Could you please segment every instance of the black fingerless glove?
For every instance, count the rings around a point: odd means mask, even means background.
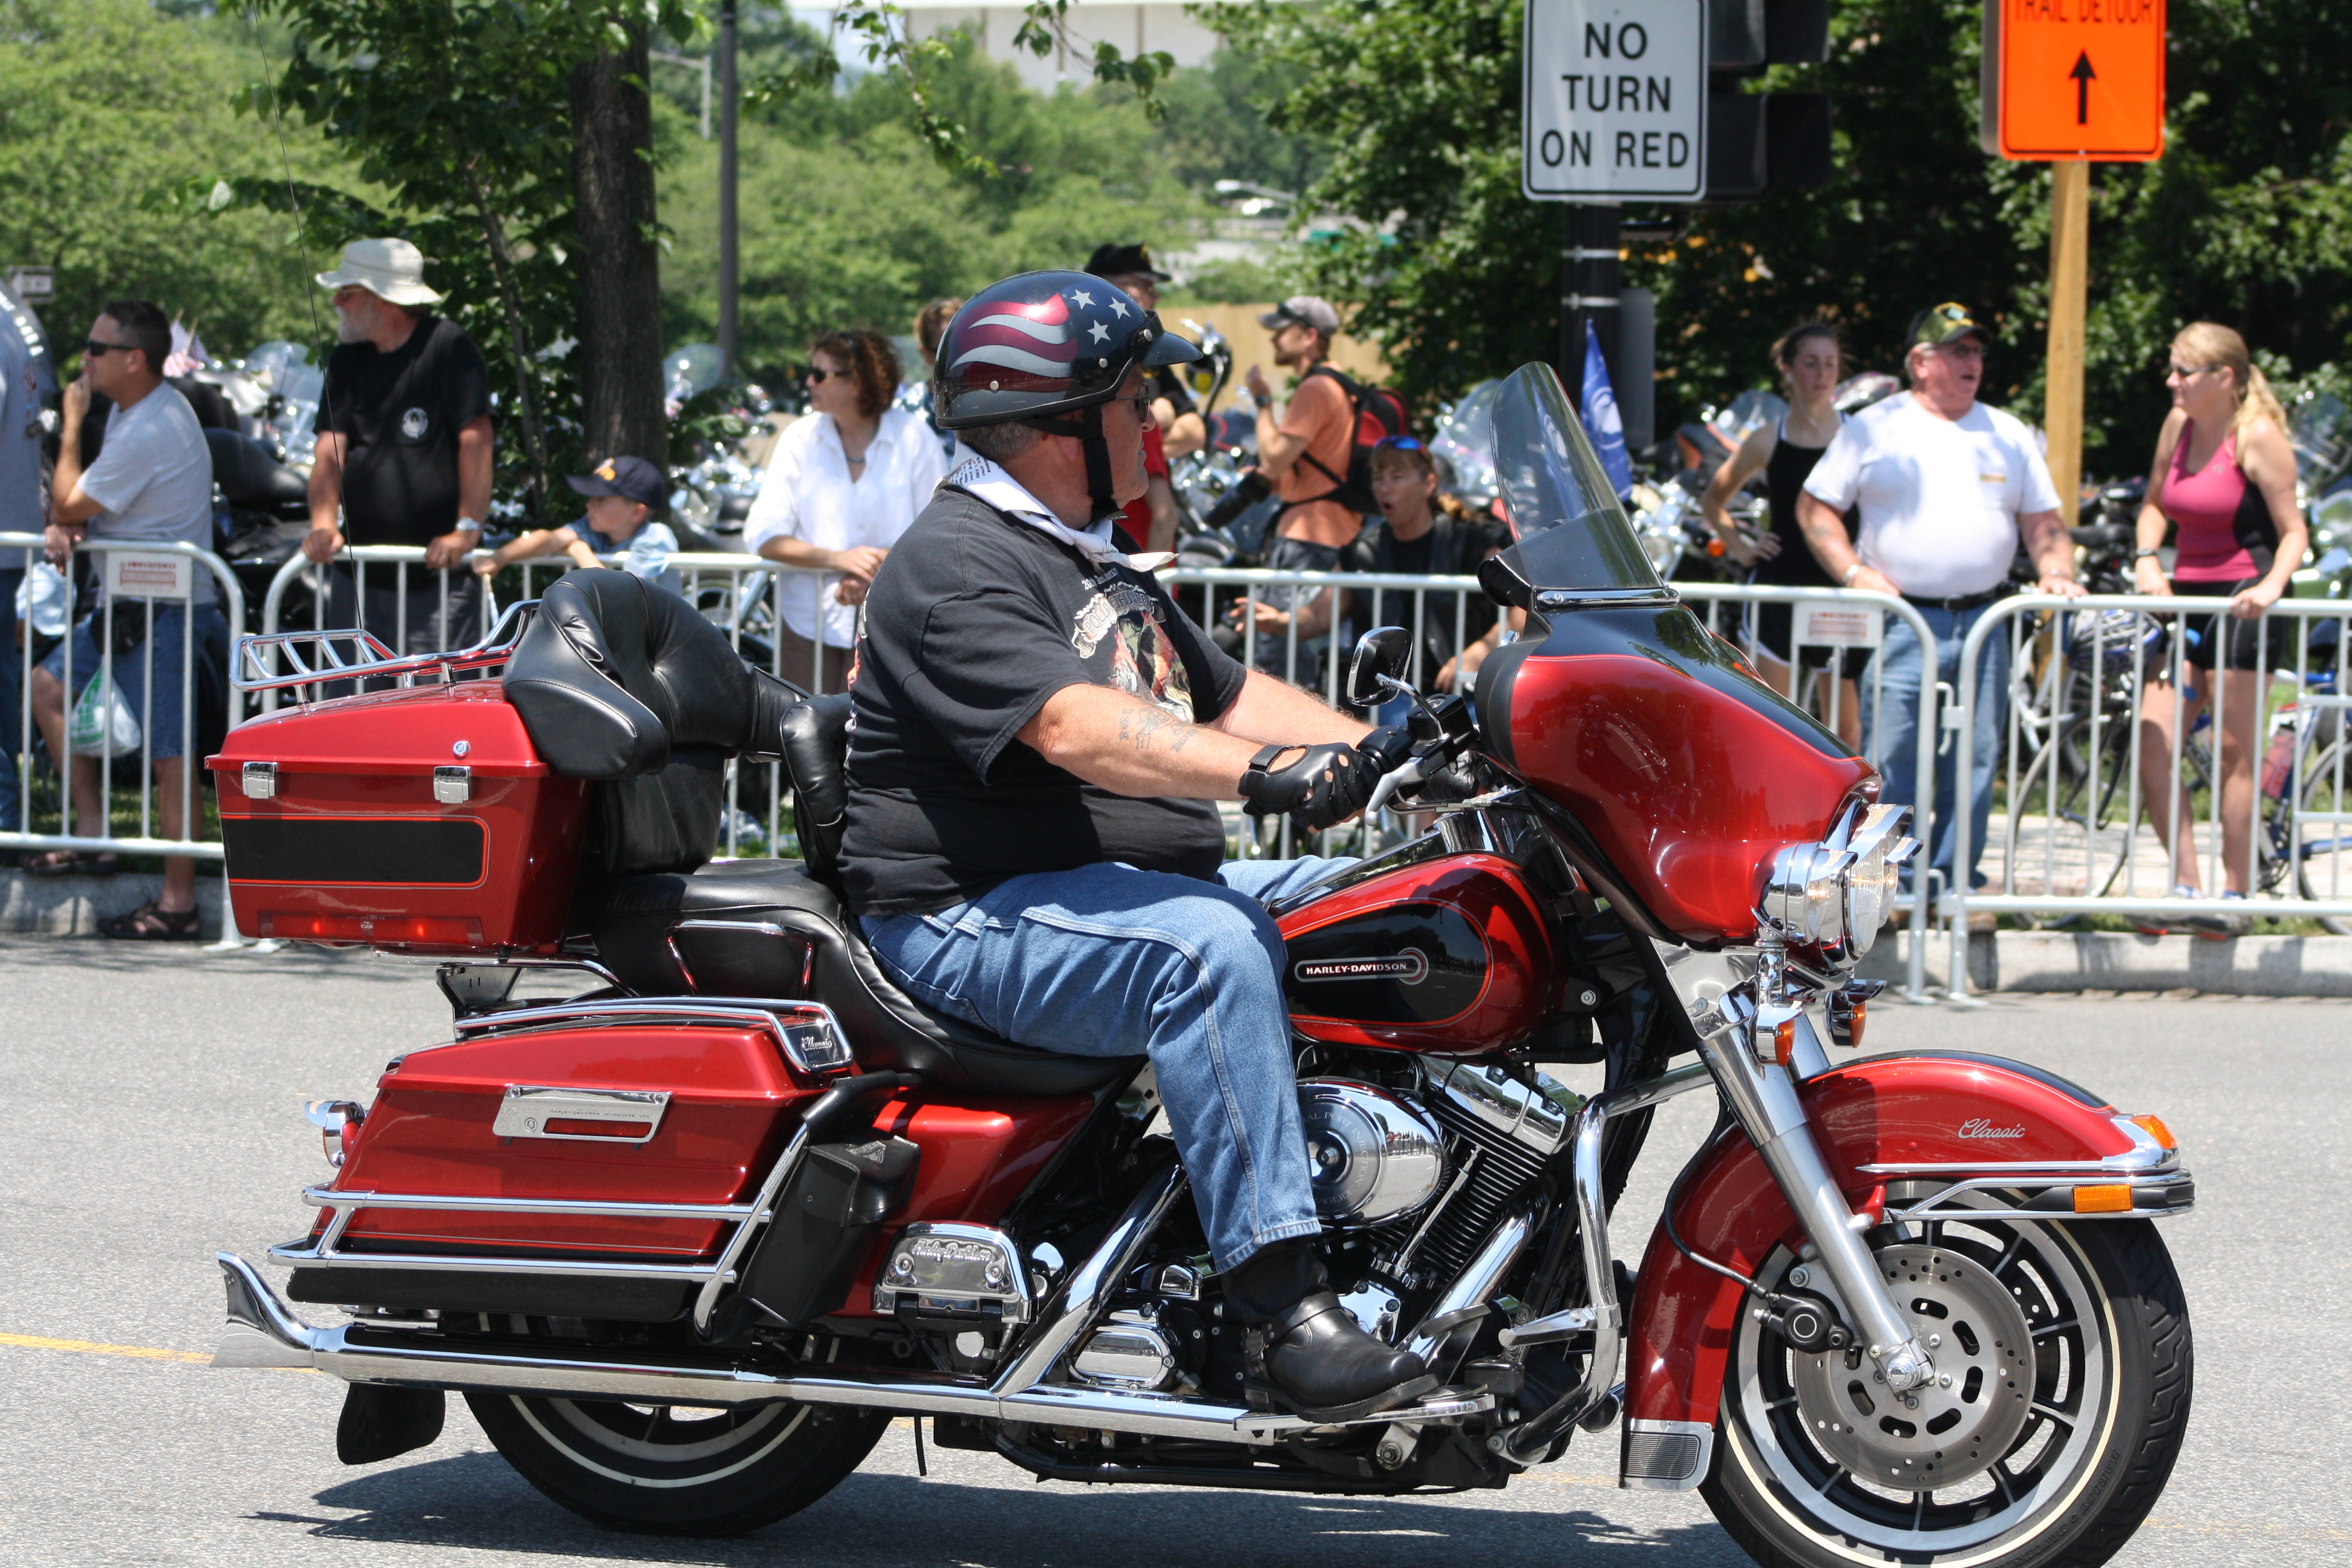
[[[1304,748],[1303,755],[1284,768],[1269,770],[1267,764],[1289,746],[1269,745],[1255,755],[1239,784],[1249,816],[1288,815],[1301,832],[1318,832],[1354,816],[1361,810],[1381,776],[1404,762],[1410,754],[1411,738],[1401,729],[1375,729],[1355,746],[1334,742]]]

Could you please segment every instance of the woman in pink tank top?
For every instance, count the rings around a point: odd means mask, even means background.
[[[2306,553],[2307,529],[2294,498],[2295,465],[2284,413],[2237,331],[2200,321],[2182,330],[2171,346],[2168,381],[2174,405],[2162,427],[2137,530],[2135,584],[2143,595],[2216,599],[2215,614],[2181,616],[2174,625],[2195,690],[2184,700],[2162,669],[2146,686],[2140,731],[2143,792],[2156,833],[2172,851],[2176,896],[2197,896],[2200,889],[2191,805],[2170,773],[2176,734],[2187,734],[2221,686],[2220,805],[2227,901],[2242,900],[2250,885],[2254,757],[2265,699],[2262,671],[2294,667],[2291,620],[2263,621]],[[2180,928],[2217,940],[2245,933],[2250,921],[2242,904],[2189,920]],[[2168,528],[2177,530],[2175,570],[2168,582],[2158,561]]]

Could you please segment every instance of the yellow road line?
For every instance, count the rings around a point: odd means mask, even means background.
[[[0,1344],[26,1348],[194,1363],[209,1363],[212,1358],[210,1353],[14,1334],[0,1334]]]

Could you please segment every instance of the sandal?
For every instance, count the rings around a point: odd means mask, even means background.
[[[58,877],[70,875],[113,876],[118,868],[118,858],[113,852],[93,852],[73,849],[55,849],[26,857],[20,868],[26,875],[36,877]]]
[[[194,907],[184,911],[163,911],[152,900],[131,913],[100,921],[99,930],[104,937],[124,940],[163,941],[199,941],[200,910]]]

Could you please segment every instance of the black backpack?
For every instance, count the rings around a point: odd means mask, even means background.
[[[1345,476],[1335,472],[1307,452],[1298,458],[1332,481],[1335,489],[1324,494],[1288,503],[1285,510],[1314,501],[1336,500],[1360,515],[1377,513],[1379,507],[1370,489],[1370,462],[1372,450],[1382,439],[1408,434],[1406,408],[1401,396],[1390,389],[1359,383],[1328,363],[1318,363],[1307,374],[1329,376],[1349,398],[1354,416],[1355,434]]]

